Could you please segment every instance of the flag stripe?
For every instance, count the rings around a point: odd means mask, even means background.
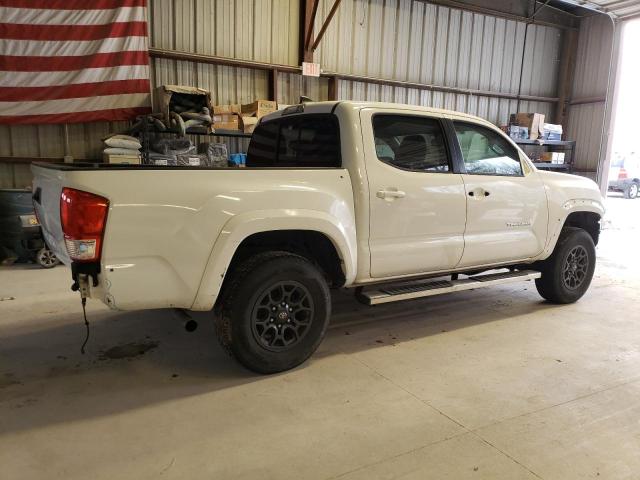
[[[8,115],[0,115],[0,124],[45,124],[68,123],[79,123],[99,121],[118,121],[129,120],[139,115],[150,113],[150,107],[134,107],[132,108],[120,108],[81,112],[72,112],[59,114],[29,115],[12,116]]]
[[[74,10],[96,10],[113,9],[121,7],[146,7],[146,0],[0,0],[0,6],[5,7],[37,9]]]
[[[108,96],[94,96],[94,97],[39,101],[5,102],[0,101],[0,111],[3,115],[10,116],[19,115],[23,113],[34,115],[57,114],[84,111],[88,111],[109,109],[114,106],[114,96],[106,95]],[[148,107],[150,103],[149,95],[144,93],[120,94],[115,99],[120,108]]]
[[[0,23],[0,38],[20,40],[97,40],[105,38],[109,38],[131,36],[147,36],[146,22],[114,22],[101,25],[30,25],[19,24]]]
[[[64,57],[65,56],[77,56],[92,55],[98,53],[104,53],[126,51],[141,51],[147,49],[147,41],[146,37],[119,37],[99,40],[85,41],[51,41],[29,40],[18,40],[0,39],[0,52],[7,56],[32,56],[36,55],[41,57],[52,56]]]
[[[87,83],[103,81],[111,81],[131,79],[149,79],[149,69],[148,65],[130,65],[128,66],[122,66],[99,68],[91,68],[80,70],[76,70],[56,72],[0,72],[0,87],[41,87]]]
[[[55,25],[96,25],[107,24],[117,22],[146,22],[146,10],[142,7],[125,7],[105,10],[50,10],[18,8],[5,8],[2,17],[3,23],[12,24]]]
[[[34,72],[75,70],[87,68],[96,68],[123,65],[148,65],[148,51],[134,51],[132,52],[123,52],[101,53],[87,56],[45,57],[0,56],[0,70],[11,71],[30,71]]]
[[[140,79],[138,80],[127,80],[87,83],[81,84],[44,87],[0,87],[0,102],[35,101],[66,99],[85,97],[113,95],[118,95],[128,93],[147,93],[150,89],[150,84],[148,79]]]

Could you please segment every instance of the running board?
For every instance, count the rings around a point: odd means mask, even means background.
[[[541,277],[540,271],[523,270],[472,276],[465,279],[453,280],[431,280],[408,284],[399,284],[380,287],[374,290],[364,290],[359,293],[359,298],[364,304],[373,305],[425,297],[461,291],[493,286],[510,283],[533,280]]]

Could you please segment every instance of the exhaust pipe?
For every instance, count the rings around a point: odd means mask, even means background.
[[[173,312],[176,317],[183,322],[183,326],[186,331],[191,333],[195,331],[198,327],[198,322],[193,319],[187,312],[181,309],[174,309]]]

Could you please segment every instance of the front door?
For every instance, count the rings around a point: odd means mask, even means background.
[[[494,129],[471,123],[454,121],[454,127],[466,172],[462,176],[465,187],[467,202],[467,221],[464,235],[465,247],[459,267],[468,267],[501,263],[527,259],[537,255],[544,249],[548,225],[548,209],[544,185],[535,171],[524,164],[519,152],[509,139]]]
[[[361,113],[367,174],[369,184],[371,276],[377,278],[432,272],[454,268],[461,259],[464,246],[463,235],[466,217],[466,196],[462,175],[453,173],[451,160],[446,144],[443,127],[440,119],[405,110],[378,112],[374,109],[363,109]]]

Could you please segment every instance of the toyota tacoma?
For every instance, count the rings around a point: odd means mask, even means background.
[[[75,286],[85,298],[99,299],[114,310],[165,308],[183,311],[212,311],[221,344],[247,368],[263,373],[279,372],[300,365],[316,350],[326,331],[331,313],[331,288],[353,288],[358,299],[371,305],[533,279],[539,293],[548,301],[563,304],[577,301],[589,287],[594,271],[603,201],[596,183],[580,176],[540,171],[507,135],[487,121],[462,113],[408,105],[342,101],[298,104],[263,117],[252,135],[247,154],[247,168],[215,168],[89,164],[34,164],[34,202],[47,242],[61,261],[70,266]]]

